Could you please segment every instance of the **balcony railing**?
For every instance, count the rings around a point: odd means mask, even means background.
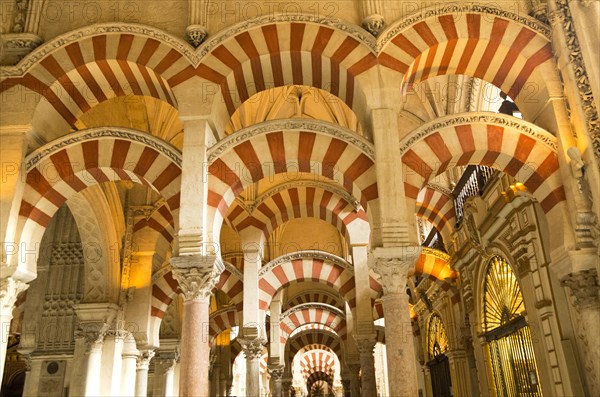
[[[471,165],[467,167],[461,178],[458,182],[453,191],[454,203],[456,215],[456,225],[459,226],[462,220],[464,213],[464,206],[465,202],[469,197],[480,196],[482,195],[487,183],[497,171],[489,167],[480,165],[474,166]]]

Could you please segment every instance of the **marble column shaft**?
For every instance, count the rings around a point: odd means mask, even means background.
[[[148,381],[148,375],[150,363],[154,355],[154,352],[150,350],[146,350],[140,352],[136,362],[136,371],[135,394],[136,397],[147,397]]]
[[[209,395],[209,381],[210,353],[208,329],[209,319],[209,306],[211,294],[220,274],[224,268],[223,264],[213,256],[188,255],[171,258],[173,276],[177,280],[184,299],[181,340],[180,367],[180,381],[179,394],[183,397],[205,397]]]
[[[361,397],[376,396],[377,394],[374,358],[374,349],[376,342],[376,335],[354,335],[360,357],[361,381]]]
[[[253,339],[241,339],[240,341],[246,360],[246,397],[260,397],[260,360],[263,350],[263,345],[265,341],[262,338],[258,337]]]
[[[272,397],[283,397],[282,390],[282,379],[285,367],[284,365],[269,365],[268,370],[273,384]]]

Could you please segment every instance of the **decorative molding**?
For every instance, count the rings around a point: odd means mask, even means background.
[[[343,319],[347,318],[346,317],[344,312],[338,308],[327,304],[321,303],[316,303],[312,302],[310,303],[304,303],[293,307],[289,309],[282,313],[281,313],[280,317],[283,321],[284,318],[288,317],[293,314],[307,309],[319,309],[330,312],[334,313]]]
[[[239,269],[229,262],[225,261],[222,261],[225,270],[229,271],[230,273],[237,277],[241,280],[243,280],[243,272]]]
[[[374,162],[375,156],[375,149],[373,144],[366,139],[350,129],[324,121],[301,118],[293,118],[291,119],[281,119],[268,121],[256,124],[242,129],[226,137],[213,146],[208,150],[207,157],[209,164],[234,147],[257,136],[273,132],[286,131],[305,131],[318,133],[338,139],[348,143],[359,149]]]
[[[510,128],[526,134],[549,147],[555,152],[557,151],[556,137],[539,127],[533,124],[510,116],[488,112],[479,112],[475,113],[470,113],[456,114],[439,118],[422,126],[418,127],[410,133],[400,143],[400,157],[415,144],[430,135],[444,128],[460,125],[479,123],[491,124],[506,128]]]
[[[185,31],[186,39],[191,45],[195,48],[199,47],[204,41],[208,35],[208,31],[204,26],[196,24],[197,25],[191,25],[187,27]]]
[[[11,277],[7,277],[0,280],[0,312],[2,312],[2,315],[10,315],[12,318],[12,312],[15,303],[20,293],[26,290],[29,286],[29,284],[23,282],[15,279]]]
[[[355,273],[352,265],[343,259],[335,255],[326,252],[314,250],[305,250],[303,251],[299,251],[281,256],[264,265],[259,271],[258,277],[261,278],[267,273],[277,266],[282,264],[291,262],[292,260],[303,259],[316,259],[330,262],[343,268],[348,271]]]
[[[23,77],[27,72],[44,58],[59,49],[78,41],[100,35],[111,34],[131,34],[154,39],[175,49],[187,58],[193,64],[200,64],[200,59],[193,49],[188,43],[161,30],[150,26],[140,24],[111,22],[88,26],[68,32],[55,38],[26,56],[19,64],[0,68],[0,80],[9,77]]]
[[[377,51],[379,51],[395,37],[404,30],[424,20],[448,14],[463,15],[467,13],[472,13],[492,15],[513,21],[526,26],[537,33],[545,37],[549,41],[551,37],[551,31],[550,27],[536,19],[521,13],[517,14],[510,11],[486,5],[474,4],[451,4],[443,6],[439,5],[422,10],[411,15],[393,24],[386,30],[382,34],[377,41]]]
[[[569,5],[569,0],[554,0],[556,5],[556,10],[550,13],[549,20],[553,26],[560,24],[564,33],[567,47],[568,60],[574,76],[574,82],[577,86],[579,98],[582,104],[582,108],[585,119],[587,129],[592,141],[592,145],[596,159],[600,161],[600,121],[598,111],[594,100],[592,88],[589,79],[588,73],[586,69],[580,44],[575,28]]]
[[[26,168],[27,173],[43,159],[48,157],[58,151],[85,141],[104,138],[119,138],[137,142],[154,149],[166,156],[180,168],[182,167],[182,155],[176,148],[165,142],[149,134],[137,130],[119,127],[98,127],[84,130],[59,138],[37,149],[25,158]]]
[[[312,180],[297,180],[299,181],[288,182],[277,185],[262,194],[249,204],[244,203],[239,200],[238,202],[251,216],[258,206],[269,198],[276,194],[293,188],[304,187],[320,189],[330,192],[340,197],[350,204],[354,209],[355,213],[363,208],[359,200],[345,190],[325,182]]]
[[[197,55],[202,58],[225,41],[236,36],[237,34],[262,26],[272,24],[289,22],[290,23],[307,23],[321,25],[330,27],[347,34],[369,48],[374,54],[376,51],[376,40],[370,33],[354,24],[335,18],[323,17],[316,15],[308,15],[285,13],[287,14],[271,14],[244,21],[233,26],[210,37],[204,43],[197,51]]]

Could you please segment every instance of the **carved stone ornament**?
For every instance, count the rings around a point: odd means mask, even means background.
[[[260,337],[259,338],[247,339],[239,338],[240,345],[241,344],[244,355],[247,360],[257,360],[261,358],[263,351],[263,346],[266,340]]]
[[[354,335],[354,337],[358,352],[362,355],[372,355],[376,344],[377,338],[376,334],[371,334],[369,335]]]
[[[279,365],[268,366],[268,371],[270,375],[273,380],[280,380],[282,377],[284,373],[285,367],[285,365],[277,364]]]
[[[19,294],[27,289],[30,285],[17,280],[16,280],[11,277],[7,277],[0,281],[0,311],[3,315],[7,315],[11,314],[15,303]]]
[[[353,266],[342,258],[332,254],[320,251],[306,250],[308,251],[298,251],[291,254],[284,255],[272,261],[261,267],[259,271],[259,278],[273,270],[272,269],[280,264],[290,262],[297,259],[317,259],[333,263],[353,273]]]
[[[173,276],[178,283],[180,289],[185,301],[198,300],[205,300],[209,299],[221,273],[223,272],[224,266],[220,260],[215,256],[190,255],[186,256],[173,257],[170,262],[172,267]]]
[[[151,361],[155,354],[155,352],[151,350],[142,350],[136,359],[136,369],[139,370],[148,370],[150,365],[150,361]]]
[[[16,32],[11,33],[7,33],[0,36],[0,40],[2,48],[2,55],[0,59],[0,64],[5,65],[15,65],[22,59],[43,43],[43,40],[38,36],[32,33]]]
[[[415,263],[420,256],[422,248],[418,246],[395,247],[394,252],[386,252],[376,249],[369,257],[369,267],[374,271],[380,275],[383,289],[385,295],[398,294],[403,293],[406,285],[407,277],[409,270],[414,267]],[[390,257],[389,255],[395,255]]]
[[[200,25],[191,25],[187,27],[185,32],[187,41],[195,48],[199,47],[204,41],[208,35],[208,31],[204,26]]]
[[[561,285],[570,288],[572,294],[575,299],[575,307],[579,311],[594,307],[599,305],[599,299],[598,295],[600,288],[596,271],[594,270],[586,270],[575,273],[571,273],[561,280]]]
[[[382,32],[385,26],[385,22],[383,16],[377,14],[373,14],[366,17],[362,22],[362,26],[371,34],[376,37]]]

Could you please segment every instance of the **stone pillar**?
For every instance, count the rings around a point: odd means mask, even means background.
[[[177,362],[177,354],[174,352],[168,352],[160,351],[158,359],[154,359],[156,363],[155,368],[155,384],[153,397],[169,397],[174,395],[174,378],[175,366]]]
[[[154,356],[154,351],[150,350],[141,350],[139,355],[137,356],[136,367],[135,397],[147,397],[148,381],[148,374],[150,362]]]
[[[366,335],[354,335],[360,357],[361,383],[361,394],[363,397],[376,396],[377,394],[374,359],[374,349],[376,342],[376,334]]]
[[[121,383],[120,383],[122,371],[122,356],[124,344],[125,331],[110,330],[105,337],[102,354],[101,373],[101,379],[107,380],[101,383],[100,387],[100,391],[103,395],[114,396],[120,396],[121,390]]]
[[[583,337],[585,348],[584,354],[586,363],[585,368],[586,373],[584,377],[587,383],[590,395],[596,396],[600,395],[600,339],[598,336],[600,333],[600,309],[598,276],[595,269],[591,269],[569,274],[561,280],[561,284],[569,288],[573,297],[573,303],[575,308],[579,314],[579,321],[580,333]]]
[[[0,283],[0,346],[0,374],[4,374],[4,367],[6,356],[8,339],[14,304],[19,294],[23,291],[28,288],[29,285],[9,277],[1,280]]]
[[[179,392],[182,397],[188,397],[207,396],[209,392],[209,375],[210,357],[209,336],[208,332],[210,296],[219,276],[224,269],[224,265],[214,256],[188,255],[171,258],[173,276],[177,280],[184,299],[181,337],[180,372],[180,383]]]
[[[346,397],[351,397],[351,380],[349,379],[342,379],[343,392],[343,396]]]
[[[122,354],[122,366],[121,383],[121,387],[120,396],[127,397],[131,397],[135,396],[136,374],[137,366],[137,362],[138,352],[133,352],[127,351]]]
[[[87,303],[75,305],[75,311],[79,319],[79,324],[80,328],[77,332],[76,338],[80,340],[77,343],[80,352],[75,354],[77,358],[80,362],[74,365],[80,370],[74,372],[71,384],[70,395],[75,396],[96,396],[99,394],[100,386],[102,362],[101,363],[104,338],[110,327],[116,315],[118,308],[116,305],[107,303]]]
[[[41,375],[42,367],[42,363],[43,359],[32,359],[31,356],[26,356],[26,372],[24,385],[23,392],[23,397],[37,397],[38,395],[39,380]]]
[[[283,397],[282,388],[282,379],[285,367],[284,365],[278,364],[273,365],[269,365],[268,370],[271,377],[272,383],[273,384],[272,395],[274,397]]]
[[[351,394],[352,397],[360,397],[360,382],[359,378],[360,364],[357,363],[347,364],[347,366],[349,371],[349,375]]]
[[[466,396],[471,395],[469,373],[469,365],[466,352],[463,350],[451,350],[444,353],[448,357],[452,383],[452,391],[455,396]]]
[[[293,384],[291,379],[289,378],[285,378],[282,382],[282,396],[285,397],[290,397],[291,393],[292,385]]]
[[[401,397],[413,397],[418,394],[416,357],[409,309],[409,298],[406,292],[406,281],[409,270],[414,267],[415,261],[420,257],[421,246],[407,246],[390,249],[377,248],[374,253],[374,257],[370,264],[373,269],[381,276],[381,281],[384,293],[382,299],[385,317],[386,352],[390,395]]]
[[[239,340],[246,358],[246,395],[249,397],[260,396],[260,361],[263,351],[263,345],[266,341],[260,337],[249,337]]]

